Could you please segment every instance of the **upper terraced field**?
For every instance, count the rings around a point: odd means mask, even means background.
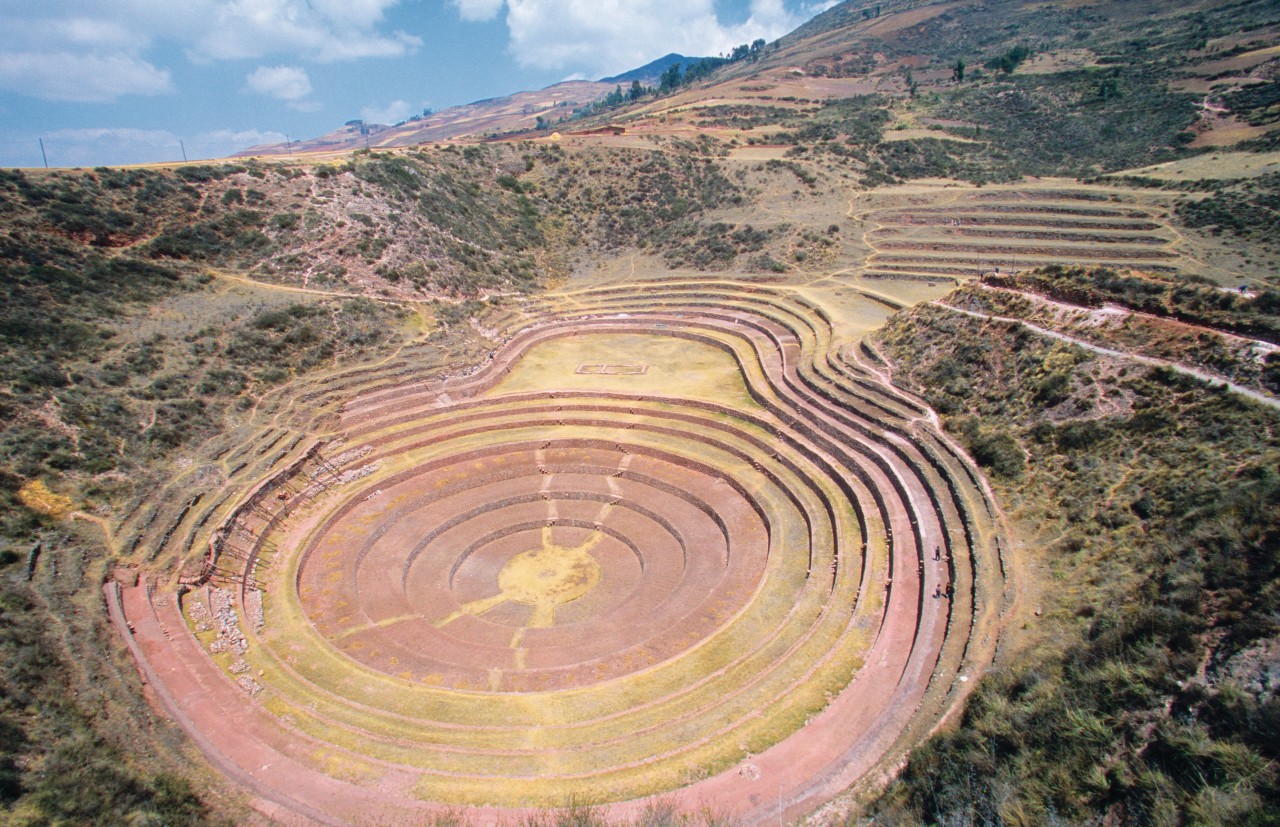
[[[871,227],[866,237],[872,251],[866,263],[869,277],[922,276],[940,278],[974,277],[993,270],[1018,270],[1049,264],[1083,264],[1161,272],[1171,271],[1184,252],[1174,247],[1178,236],[1165,224],[1159,207],[1102,188],[1065,190],[1001,188],[984,191],[967,190],[948,199],[930,198],[927,203],[869,211],[864,217]]]
[[[495,348],[469,370],[412,370],[413,348],[378,367],[336,375],[272,400],[273,420],[307,423],[247,434],[221,458],[228,477],[206,494],[169,497],[131,519],[142,536],[187,560],[177,584],[110,585],[107,596],[162,700],[220,768],[252,789],[265,813],[293,812],[324,823],[430,818],[462,805],[486,823],[573,801],[607,803],[616,817],[636,815],[659,798],[685,811],[729,814],[747,823],[805,813],[901,755],[960,701],[969,675],[992,657],[1005,590],[1000,521],[970,461],[937,432],[926,409],[882,380],[874,352],[834,338],[831,313],[799,291],[711,282],[666,282],[548,294],[492,318]]]

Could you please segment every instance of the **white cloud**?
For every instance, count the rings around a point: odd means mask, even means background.
[[[400,0],[250,0],[226,0],[212,4],[206,0],[205,5],[210,6],[206,28],[191,40],[187,52],[195,59],[238,59],[285,53],[312,60],[327,61],[400,56],[420,47],[422,39],[400,32],[385,34],[377,29],[385,11]]]
[[[51,166],[63,167],[134,164],[161,161],[182,161],[184,150],[188,160],[224,157],[255,145],[285,141],[285,136],[281,133],[252,130],[239,131],[224,129],[183,137],[166,130],[150,130],[123,128],[90,128],[52,131],[43,135],[44,148]],[[39,166],[42,162],[39,145],[34,137],[27,140],[5,140],[0,148],[0,166]]]
[[[309,95],[312,89],[308,74],[304,69],[298,67],[282,66],[260,66],[247,76],[248,89],[256,93],[286,101],[297,101]]]
[[[157,68],[146,61],[123,53],[109,54],[79,53],[56,51],[0,51],[0,87],[16,92],[49,100],[83,103],[110,102],[125,94],[154,95],[173,91],[169,72]]]
[[[190,158],[219,158],[255,146],[285,142],[288,138],[284,133],[272,131],[223,129],[202,133],[192,139],[188,146],[188,153]]]
[[[0,11],[0,87],[22,94],[46,99],[82,103],[109,102],[128,94],[154,95],[173,91],[169,72],[154,65],[143,55],[149,38],[112,17],[77,13],[77,8],[58,8],[56,3],[48,7],[24,7],[21,14],[7,15]],[[43,8],[49,9],[43,13],[58,16],[40,17]]]
[[[55,35],[59,35],[68,42],[84,48],[108,48],[133,49],[145,44],[145,38],[139,38],[138,34],[114,21],[78,17],[55,22],[53,29]]]
[[[366,123],[391,125],[402,121],[418,110],[406,101],[402,100],[396,100],[384,107],[366,107],[361,110],[361,117]]]
[[[168,70],[155,66],[152,51],[162,45],[178,46],[193,61],[266,58],[272,56],[320,62],[401,56],[422,46],[420,38],[386,28],[385,12],[406,0],[183,0],[177,3],[167,0],[49,0],[39,3],[0,0],[0,87],[33,97],[80,102],[105,102],[129,94],[155,94],[174,91]],[[295,107],[309,106],[300,98],[294,98]]]
[[[474,22],[493,20],[503,8],[504,0],[450,0],[458,10],[459,16],[464,20]]]
[[[322,106],[319,102],[306,99],[313,89],[307,72],[300,67],[278,66],[270,67],[260,66],[247,76],[247,89],[258,94],[284,101],[288,107],[297,111],[308,112],[318,111]]]
[[[597,0],[452,0],[464,20],[491,19],[505,6],[511,53],[521,65],[549,70],[574,68],[600,75],[634,68],[673,50],[686,55],[714,55],[759,38],[773,40],[794,28],[808,16],[789,12],[781,0],[752,0],[748,18],[740,24],[724,25],[716,15],[713,0],[613,0],[604,4]]]

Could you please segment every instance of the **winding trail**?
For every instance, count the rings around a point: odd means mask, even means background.
[[[1280,400],[1206,372],[1172,361],[1108,348],[1017,318],[983,313],[957,307],[940,300],[931,302],[933,306],[981,320],[1019,325],[1042,336],[1068,343],[1098,354],[1151,366],[1165,368],[1206,383],[1225,387],[1232,392],[1276,410],[1280,410]]]

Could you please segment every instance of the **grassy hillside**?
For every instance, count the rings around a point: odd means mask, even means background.
[[[851,0],[821,14],[766,49],[758,62],[730,65],[663,100],[626,107],[609,115],[630,128],[649,129],[672,118],[712,129],[742,142],[792,146],[792,154],[851,172],[867,186],[933,176],[975,181],[1009,181],[1024,175],[1086,176],[1176,159],[1243,138],[1259,139],[1276,123],[1273,44],[1278,20],[1273,4],[1258,0],[1227,4],[1202,2],[1171,6],[1147,3],[1029,4],[1015,0],[978,4],[896,2],[874,3]]]
[[[903,775],[875,806],[880,818],[893,823],[1081,823],[1102,819],[1131,824],[1274,823],[1279,791],[1280,700],[1272,683],[1280,606],[1280,444],[1275,440],[1276,411],[1177,373],[1101,355],[1038,335],[1019,325],[978,319],[928,304],[896,318],[876,337],[900,381],[945,414],[945,425],[990,472],[999,497],[1024,531],[1026,560],[1045,584],[1026,632],[1030,643],[983,679],[958,728],[917,750]],[[1087,273],[1043,275],[1084,292],[1092,287]]]
[[[0,178],[0,199],[6,219],[0,282],[5,312],[0,318],[0,498],[0,646],[4,651],[0,673],[0,797],[11,812],[6,823],[197,823],[211,818],[187,779],[181,736],[149,711],[132,665],[118,654],[102,613],[99,591],[109,553],[96,522],[155,485],[172,460],[233,423],[266,390],[302,371],[371,353],[395,341],[399,312],[365,299],[283,294],[233,289],[182,258],[160,253],[154,243],[183,215],[199,214],[205,181],[190,182],[182,172],[99,172],[30,176],[15,171]],[[247,220],[219,207],[216,220],[218,263],[239,257]],[[84,513],[79,523],[65,519],[72,508]]]

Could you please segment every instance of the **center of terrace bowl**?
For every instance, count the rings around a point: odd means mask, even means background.
[[[589,551],[604,537],[600,531],[594,532],[586,542],[574,547],[556,545],[552,542],[551,531],[547,528],[542,531],[542,546],[514,555],[504,566],[497,579],[502,597],[535,607],[530,627],[543,627],[553,625],[555,607],[577,600],[591,592],[601,580],[601,566]]]
[[[665,427],[682,420],[644,422],[634,433],[635,442],[598,438],[590,421],[559,423],[560,411],[551,412],[557,419],[539,425],[536,440],[509,439],[500,427],[486,432],[490,445],[455,448],[440,437],[426,443],[433,454],[351,494],[309,537],[296,582],[301,606],[318,633],[347,658],[420,686],[476,692],[539,693],[596,685],[665,664],[674,669],[688,650],[714,638],[757,639],[738,629],[768,607],[788,604],[802,585],[808,555],[786,560],[786,576],[769,577],[771,521],[789,515],[790,500],[772,490],[770,478],[734,456],[713,438]],[[733,472],[746,477],[751,488],[729,482],[721,463],[734,464]],[[751,608],[762,591],[775,599]],[[451,421],[443,418],[437,428],[447,433]]]

